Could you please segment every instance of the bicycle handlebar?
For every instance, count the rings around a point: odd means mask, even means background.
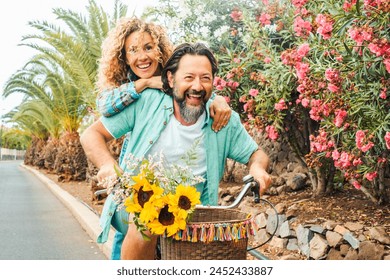
[[[206,209],[204,208],[211,209],[231,209],[237,207],[244,197],[248,192],[250,189],[253,194],[255,203],[259,203],[260,201],[259,188],[259,183],[255,180],[251,174],[247,175],[243,178],[243,182],[246,184],[244,186],[235,200],[232,204],[225,206],[216,206],[198,205],[194,208],[199,209]]]

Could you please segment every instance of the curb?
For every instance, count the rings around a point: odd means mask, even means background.
[[[35,169],[25,165],[22,163],[20,166],[26,169],[32,173],[41,180],[62,203],[70,210],[72,214],[95,243],[109,260],[111,257],[111,252],[112,244],[114,233],[113,229],[110,230],[109,237],[106,243],[102,244],[96,243],[97,238],[101,231],[99,223],[99,216],[94,212],[86,205],[82,202],[71,195],[60,187],[54,182]]]

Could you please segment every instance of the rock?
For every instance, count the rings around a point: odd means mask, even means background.
[[[351,231],[356,231],[361,230],[363,229],[363,225],[359,223],[347,222],[344,226]]]
[[[350,251],[349,249],[344,259],[345,260],[358,260],[358,252],[355,250],[350,249]]]
[[[294,191],[296,191],[300,190],[304,188],[306,183],[307,175],[302,173],[297,173],[291,178],[287,179],[286,184],[288,188]]]
[[[332,231],[327,231],[325,235],[329,245],[332,247],[334,247],[338,246],[341,242],[343,238],[340,234]]]
[[[282,260],[299,260],[301,259],[297,256],[295,256],[291,254],[283,256],[279,259]]]
[[[345,257],[348,253],[348,252],[351,248],[351,246],[347,244],[344,244],[340,245],[340,252],[343,257]]]
[[[270,236],[265,229],[260,229],[256,234],[254,237],[254,240],[260,244],[264,244],[269,241],[270,237]]]
[[[344,259],[342,255],[341,256],[341,252],[334,248],[331,248],[329,251],[327,256],[327,260],[342,260]]]
[[[290,238],[292,239],[288,239],[287,247],[286,248],[291,251],[295,251],[299,250],[298,243],[297,239],[295,238]]]
[[[298,226],[295,231],[296,231],[298,243],[298,246],[301,251],[304,255],[308,257],[310,256],[310,252],[309,243],[312,238],[313,238],[313,234],[309,229],[305,228],[301,225],[298,225]]]
[[[369,233],[372,239],[374,239],[385,245],[390,245],[390,238],[383,227],[374,227],[369,229]]]
[[[285,211],[287,207],[287,204],[282,202],[283,203],[279,203],[276,205],[275,206],[276,211],[280,214],[283,214]]]
[[[326,255],[328,247],[328,244],[326,240],[319,234],[314,234],[314,236],[311,240],[309,244],[310,252],[310,257],[317,260],[320,259],[324,258]]]
[[[310,227],[310,230],[316,233],[323,234],[324,232],[324,228],[322,226],[316,225],[314,225]]]
[[[290,228],[289,221],[286,221],[280,226],[279,231],[279,235],[281,238],[285,238],[293,236],[293,233],[291,229]]]
[[[325,229],[329,230],[333,230],[337,225],[337,223],[335,221],[329,220],[327,221],[323,224],[323,225]]]
[[[386,255],[386,257],[385,255],[383,259],[386,260],[390,260],[390,255]]]
[[[255,221],[254,219],[256,226],[257,224],[258,229],[265,228],[267,224],[267,220],[266,215],[265,213],[261,213],[255,217]]]
[[[285,214],[287,219],[291,219],[292,217],[296,217],[299,213],[299,209],[297,205],[295,204],[291,206],[287,209]]]
[[[366,241],[361,243],[359,248],[358,259],[361,260],[381,260],[384,255],[384,246],[379,244],[375,244],[375,243],[368,241]]]
[[[270,246],[278,248],[285,249],[288,241],[287,239],[279,238],[275,236],[274,236],[269,244]]]
[[[355,237],[353,236],[351,232],[348,232],[343,235],[344,240],[345,240],[353,247],[351,248],[358,249],[359,247],[360,241]]]
[[[345,233],[349,232],[345,227],[338,225],[336,225],[334,229],[334,231],[342,235],[347,234]]]

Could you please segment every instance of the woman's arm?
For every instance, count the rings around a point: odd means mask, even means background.
[[[217,95],[213,93],[211,99],[213,99],[212,103],[210,105],[210,115],[214,120],[212,127],[212,128],[216,133],[220,130],[225,126],[226,126],[230,119],[232,111],[230,107],[224,97]]]
[[[96,101],[98,111],[104,116],[109,117],[114,115],[122,111],[129,105],[138,99],[143,90],[147,88],[154,88],[161,89],[162,87],[161,76],[156,76],[148,79],[140,79],[134,82],[126,83],[116,88],[110,90],[106,90],[100,93],[99,94]]]

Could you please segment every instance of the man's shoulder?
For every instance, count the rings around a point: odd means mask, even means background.
[[[169,95],[166,94],[162,91],[158,89],[146,88],[142,93],[136,103],[137,103],[141,106],[145,105],[146,104],[149,106],[158,105],[162,103],[166,104],[166,103],[170,104],[172,99]]]

